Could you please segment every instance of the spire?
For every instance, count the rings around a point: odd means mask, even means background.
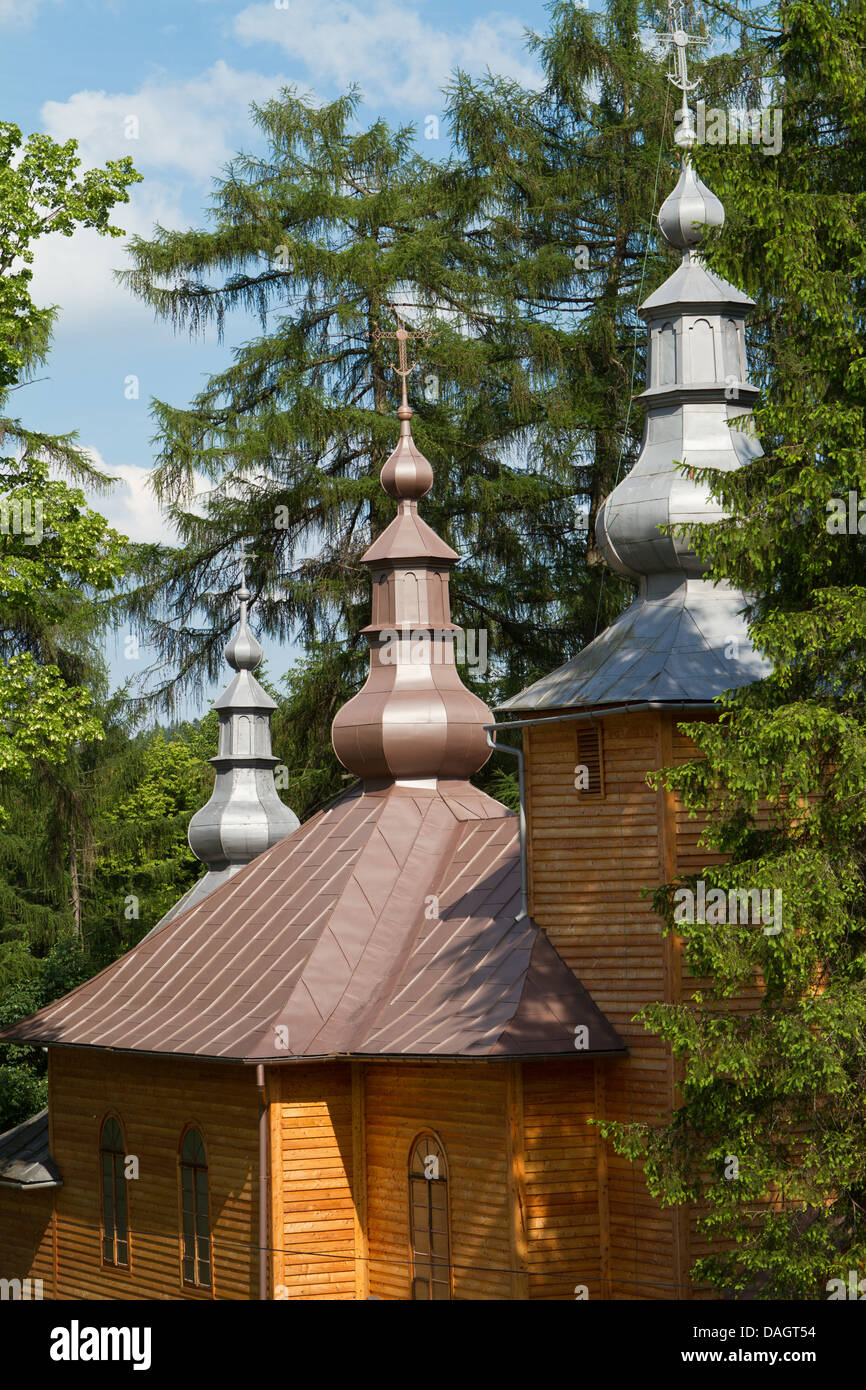
[[[239,613],[237,626],[234,633],[225,648],[224,653],[227,662],[236,671],[246,670],[253,671],[262,663],[264,653],[261,646],[248,627],[248,606],[251,595],[246,583],[245,566],[246,558],[252,558],[247,551],[241,553],[241,581],[237,596],[239,601]]]
[[[686,96],[698,83],[688,81],[686,46],[694,40],[683,30],[681,8],[670,5],[671,40],[677,52],[676,72],[670,79],[684,94],[674,141],[685,150],[679,181],[658,212],[659,225],[667,241],[682,252],[682,265],[639,309],[649,328],[648,385],[640,397],[648,411],[643,446],[633,469],[606,499],[598,519],[599,540],[608,563],[619,572],[644,582],[653,574],[700,576],[704,570],[685,539],[659,533],[663,524],[719,520],[721,513],[705,485],[678,471],[677,462],[721,469],[734,469],[761,451],[744,431],[729,428],[729,422],[749,411],[758,391],[746,380],[745,317],[754,302],[705,267],[696,250],[707,228],[724,224],[723,204],[697,176],[688,153],[697,138]]]
[[[695,89],[699,83],[688,80],[687,44],[703,42],[698,37],[689,35],[684,31],[682,7],[670,3],[669,8],[671,31],[668,37],[676,52],[676,71],[668,75],[670,80],[682,93],[682,105],[675,118],[677,126],[673,141],[683,152],[680,178],[675,188],[662,205],[658,215],[659,226],[668,244],[686,253],[698,245],[707,227],[721,227],[724,222],[724,210],[720,201],[699,178],[692,165],[690,152],[697,139],[692,113],[688,104],[688,92]]]
[[[297,828],[299,821],[278,797],[272,771],[278,760],[272,755],[270,721],[275,704],[253,675],[263,659],[263,649],[248,626],[248,607],[251,595],[246,582],[247,553],[242,551],[238,622],[225,650],[225,658],[237,674],[214,705],[219,717],[218,755],[211,760],[217,772],[211,800],[191,819],[188,837],[192,852],[222,880]]]
[[[688,79],[686,47],[696,40],[684,32],[681,7],[670,5],[670,40],[676,50],[676,69],[670,79],[683,95],[674,142],[682,152],[680,178],[658,213],[659,226],[668,243],[681,252],[681,265],[639,308],[649,330],[647,387],[640,397],[646,413],[641,451],[631,471],[608,495],[596,519],[596,534],[605,559],[615,571],[639,582],[639,597],[610,627],[565,665],[503,704],[502,710],[542,710],[646,701],[705,702],[727,690],[763,677],[769,668],[752,648],[744,615],[746,596],[726,582],[713,584],[704,578],[706,566],[692,550],[687,533],[664,534],[662,528],[717,521],[724,513],[691,470],[738,468],[760,454],[760,446],[749,432],[731,426],[750,412],[759,392],[747,379],[745,319],[754,302],[705,266],[697,250],[707,229],[724,224],[724,206],[694,171],[690,153],[697,137],[686,94],[698,84]]]
[[[459,558],[418,515],[418,501],[429,492],[433,482],[432,467],[417,447],[411,433],[412,410],[407,399],[407,379],[414,367],[408,366],[406,344],[410,335],[401,322],[394,336],[398,342],[399,366],[392,368],[402,379],[399,441],[379,474],[383,490],[398,503],[397,516],[361,558],[371,571],[373,592],[372,621],[363,631],[370,641],[370,671],[363,689],[338,712],[332,725],[332,743],[342,765],[368,782],[422,784],[441,779],[468,780],[490,757],[484,726],[494,719],[487,706],[464,686],[456,668],[453,641],[457,629],[450,617],[449,573]]]

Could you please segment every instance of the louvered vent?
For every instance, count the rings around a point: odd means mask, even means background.
[[[577,749],[575,773],[575,788],[581,796],[600,796],[604,793],[601,728],[585,726],[577,728]]]

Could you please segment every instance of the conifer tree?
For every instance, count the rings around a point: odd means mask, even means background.
[[[271,637],[300,639],[308,648],[295,697],[316,700],[312,715],[333,707],[362,676],[366,647],[356,634],[367,622],[370,589],[359,558],[392,513],[377,476],[398,435],[399,383],[390,370],[398,315],[430,334],[412,340],[418,369],[410,384],[416,442],[433,463],[436,483],[425,505],[425,518],[465,556],[453,590],[457,622],[485,631],[498,676],[518,674],[535,655],[549,606],[552,569],[566,565],[563,487],[515,457],[525,429],[523,365],[489,334],[488,290],[469,230],[477,209],[473,189],[413,151],[411,129],[354,128],[355,93],[321,107],[288,91],[252,112],[267,147],[262,157],[238,156],[217,185],[212,228],[178,233],[159,229],[151,241],[135,240],[128,285],[180,329],[227,331],[235,309],[258,315],[262,333],[234,349],[232,366],[211,379],[188,408],[156,402],[160,444],[156,484],[183,536],[181,551],[147,553],[132,608],[151,641],[173,661],[163,689],[168,701],[180,678],[216,673],[231,613],[232,552],[240,540],[252,540],[251,576],[257,623]],[[212,486],[198,517],[188,505],[196,473]],[[149,616],[161,596],[163,612]]]

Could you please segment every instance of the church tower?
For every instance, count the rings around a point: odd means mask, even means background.
[[[662,234],[681,259],[675,271],[640,307],[649,335],[644,434],[639,458],[600,509],[596,532],[608,565],[639,586],[633,604],[577,656],[503,704],[497,728],[522,730],[525,764],[530,912],[628,1043],[629,1057],[596,1065],[596,1114],[623,1121],[655,1121],[677,1104],[677,1067],[662,1043],[631,1019],[645,1004],[682,998],[684,968],[680,940],[665,934],[645,890],[705,866],[710,856],[698,847],[701,824],[689,819],[672,794],[647,786],[648,772],[691,759],[696,751],[684,723],[717,718],[716,696],[763,677],[769,668],[751,644],[744,614],[746,596],[727,583],[712,584],[686,533],[670,534],[669,529],[718,520],[722,513],[697,471],[738,469],[761,451],[743,424],[758,394],[748,380],[743,324],[753,301],[706,267],[698,251],[705,231],[724,222],[723,205],[698,176],[689,154],[696,137],[686,98],[685,33],[674,32],[683,102],[675,141],[683,150],[679,180],[657,215]],[[598,1173],[603,1297],[618,1299],[692,1297],[689,1270],[701,1251],[686,1210],[662,1210],[650,1196],[638,1168],[609,1150]]]
[[[263,649],[247,624],[251,596],[243,567],[237,596],[239,605],[237,626],[225,649],[225,659],[236,674],[214,705],[219,717],[218,754],[211,760],[216,770],[214,790],[208,802],[192,817],[187,834],[191,850],[208,870],[163,917],[154,931],[198,903],[255,858],[298,828],[298,818],[279,798],[272,773],[277,761],[271,746],[271,716],[276,704],[253,676],[263,659]]]

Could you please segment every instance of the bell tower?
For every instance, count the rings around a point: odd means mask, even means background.
[[[679,179],[657,215],[661,233],[680,258],[671,276],[640,305],[649,335],[644,434],[636,464],[605,500],[596,523],[600,546],[612,570],[637,582],[634,602],[574,658],[503,704],[497,728],[522,730],[525,765],[530,912],[629,1044],[629,1057],[596,1062],[594,1117],[653,1123],[677,1105],[678,1064],[660,1040],[633,1019],[645,1004],[682,999],[684,970],[680,939],[665,933],[651,903],[651,890],[679,875],[700,872],[710,857],[698,844],[701,830],[667,790],[649,787],[647,774],[696,756],[687,723],[718,718],[717,696],[767,675],[769,666],[752,645],[744,612],[748,597],[731,584],[711,582],[689,539],[689,525],[717,521],[723,514],[698,470],[728,471],[747,465],[761,449],[744,425],[758,393],[748,380],[744,326],[752,301],[708,268],[699,254],[704,235],[724,222],[723,205],[698,176],[689,153],[697,137],[687,102],[686,42],[681,17],[672,13],[672,39],[678,55],[675,81],[684,94],[675,140],[682,152]],[[650,1195],[637,1167],[599,1141],[598,1202],[603,1298],[691,1298],[690,1269],[702,1251],[685,1209],[661,1209]]]

